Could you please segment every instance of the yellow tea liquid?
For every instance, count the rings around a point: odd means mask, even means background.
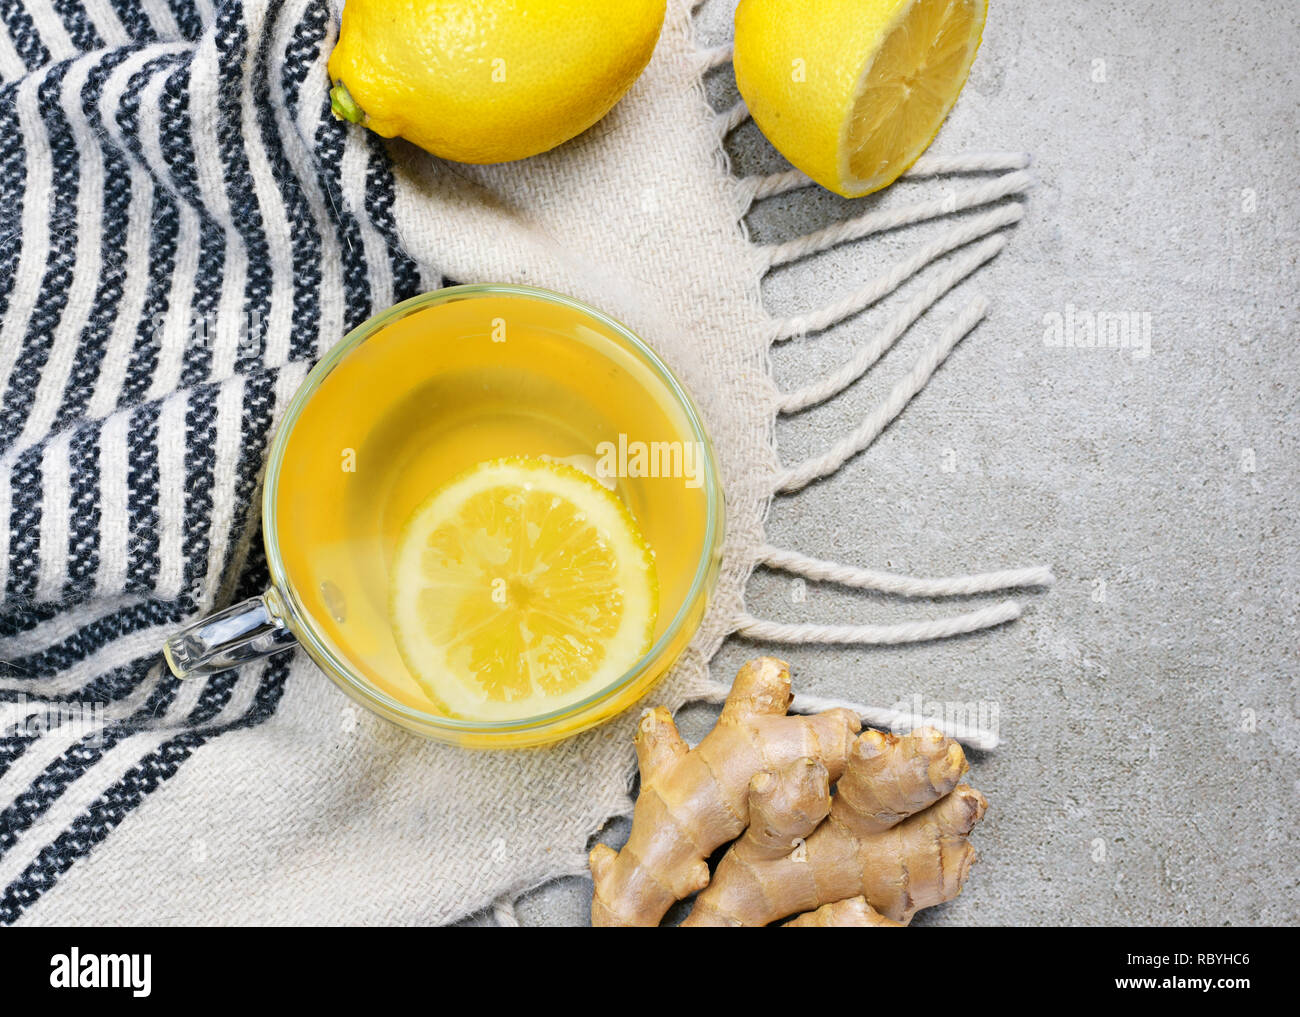
[[[291,427],[274,495],[278,546],[292,593],[334,651],[379,690],[417,710],[435,714],[439,710],[411,675],[398,651],[389,618],[390,572],[398,537],[416,509],[447,482],[480,463],[509,456],[549,457],[589,472],[624,501],[654,553],[660,588],[656,641],[669,628],[681,608],[699,614],[704,603],[687,603],[708,532],[707,457],[667,382],[616,330],[574,307],[527,295],[491,293],[434,304],[400,317],[350,351],[332,368]],[[682,650],[695,626],[691,624],[661,654],[660,671]]]

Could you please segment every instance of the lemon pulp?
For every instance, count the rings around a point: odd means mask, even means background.
[[[453,480],[416,510],[399,539],[392,572],[391,609],[395,638],[405,663],[426,692],[452,715],[467,719],[504,721],[529,717],[563,708],[605,688],[633,666],[653,642],[658,596],[654,557],[627,508],[614,494],[576,468],[548,460],[514,458],[486,462]]]
[[[741,0],[736,12],[735,67],[737,84],[757,125],[790,162],[826,188],[850,198],[886,187],[907,169],[930,144],[963,87],[979,46],[987,11],[987,0],[820,0],[816,5],[797,0]]]
[[[916,0],[886,39],[868,69],[853,108],[846,145],[853,186],[869,192],[893,182],[928,146],[961,90],[978,47],[984,19],[984,0]]]

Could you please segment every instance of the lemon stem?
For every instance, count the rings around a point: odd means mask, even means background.
[[[330,90],[331,107],[335,115],[342,119],[355,123],[362,123],[365,117],[365,113],[357,104],[345,85],[340,81]]]

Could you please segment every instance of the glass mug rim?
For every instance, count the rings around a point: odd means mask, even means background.
[[[332,681],[361,704],[404,727],[432,737],[478,735],[524,736],[543,733],[548,727],[578,718],[620,695],[641,678],[644,670],[680,635],[698,598],[713,593],[723,529],[723,494],[714,450],[696,405],[675,375],[647,343],[621,322],[581,301],[547,289],[515,284],[463,284],[427,292],[398,303],[353,328],[321,358],[299,385],[278,425],[269,448],[262,495],[262,524],[271,582],[268,598],[275,614]],[[611,684],[579,701],[545,714],[504,721],[479,721],[445,717],[411,707],[370,683],[318,632],[311,612],[306,610],[288,576],[278,546],[277,491],[281,467],[295,423],[324,380],[347,355],[401,317],[450,301],[496,295],[531,298],[566,307],[603,326],[626,343],[667,389],[704,452],[704,487],[707,511],[704,537],[690,586],[666,629],[645,654]],[[568,737],[607,718],[595,716],[556,737]],[[647,683],[647,689],[662,677],[662,671]]]

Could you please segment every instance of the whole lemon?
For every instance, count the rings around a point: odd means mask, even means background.
[[[402,137],[438,156],[470,164],[514,161],[548,150],[577,135],[601,119],[628,90],[649,61],[665,18],[665,0],[346,0],[339,38],[328,64],[335,113],[387,137]]]

